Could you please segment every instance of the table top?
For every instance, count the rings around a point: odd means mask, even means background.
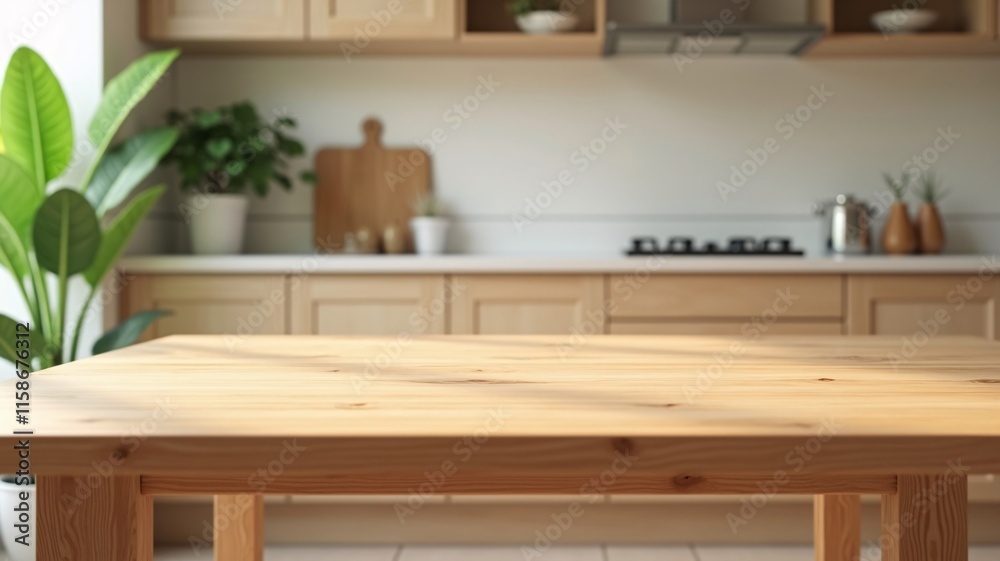
[[[279,439],[300,438],[310,442],[383,442],[425,439],[443,444],[478,434],[505,443],[520,439],[541,445],[614,439],[634,447],[693,442],[752,453],[756,445],[778,451],[818,435],[830,434],[836,454],[866,454],[868,468],[878,467],[895,453],[905,454],[907,467],[963,456],[980,471],[1000,468],[1000,344],[972,338],[931,337],[921,348],[909,348],[900,337],[778,338],[755,341],[701,337],[619,336],[448,336],[417,339],[301,336],[173,336],[33,374],[31,427],[50,461],[67,466],[66,451],[87,449],[92,456],[116,450],[132,454],[129,465],[152,465],[154,452],[201,441],[206,446],[277,443]],[[7,434],[18,429],[10,415]]]

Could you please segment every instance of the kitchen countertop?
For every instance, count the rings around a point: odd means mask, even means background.
[[[124,258],[117,267],[122,271],[135,274],[277,274],[339,273],[352,274],[508,274],[609,273],[627,274],[664,273],[810,273],[931,274],[987,272],[992,275],[1000,271],[1000,258],[994,255],[820,257],[687,257],[665,256],[643,257],[572,257],[451,255],[435,257],[398,256],[276,255],[201,256],[177,255],[173,256],[141,256]]]

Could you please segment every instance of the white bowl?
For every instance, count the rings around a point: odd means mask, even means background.
[[[524,33],[540,35],[558,33],[563,33],[573,31],[579,23],[579,18],[573,14],[569,14],[558,11],[534,11],[516,18],[517,25]]]
[[[874,13],[871,19],[873,26],[881,32],[887,34],[899,34],[912,33],[926,29],[932,26],[938,19],[937,11],[925,10],[895,9]]]

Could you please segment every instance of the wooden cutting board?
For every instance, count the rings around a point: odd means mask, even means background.
[[[417,198],[430,193],[430,155],[418,148],[388,149],[381,144],[383,126],[377,119],[368,119],[363,124],[365,139],[362,146],[354,148],[324,148],[317,153],[315,165],[317,177],[314,214],[314,243],[319,249],[342,248],[347,233],[366,229],[379,240],[386,228],[394,224],[405,234],[407,252],[412,251],[412,236],[409,229],[409,222],[414,213],[413,208]]]

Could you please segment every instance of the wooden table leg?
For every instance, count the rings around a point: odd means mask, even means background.
[[[36,553],[37,561],[153,561],[153,497],[140,494],[140,481],[138,476],[118,477],[103,477],[93,474],[85,477],[38,476],[37,481],[37,542]]]
[[[899,475],[897,494],[882,496],[882,561],[968,561],[967,488],[967,476],[957,473],[950,472],[943,475]]]
[[[861,505],[859,495],[815,495],[814,500],[814,536],[816,561],[856,561],[860,553],[861,541],[860,537],[861,527],[860,519]]]
[[[215,499],[214,515],[216,532],[214,547],[216,561],[263,561],[263,522],[264,518],[263,499],[262,495],[217,495]]]

